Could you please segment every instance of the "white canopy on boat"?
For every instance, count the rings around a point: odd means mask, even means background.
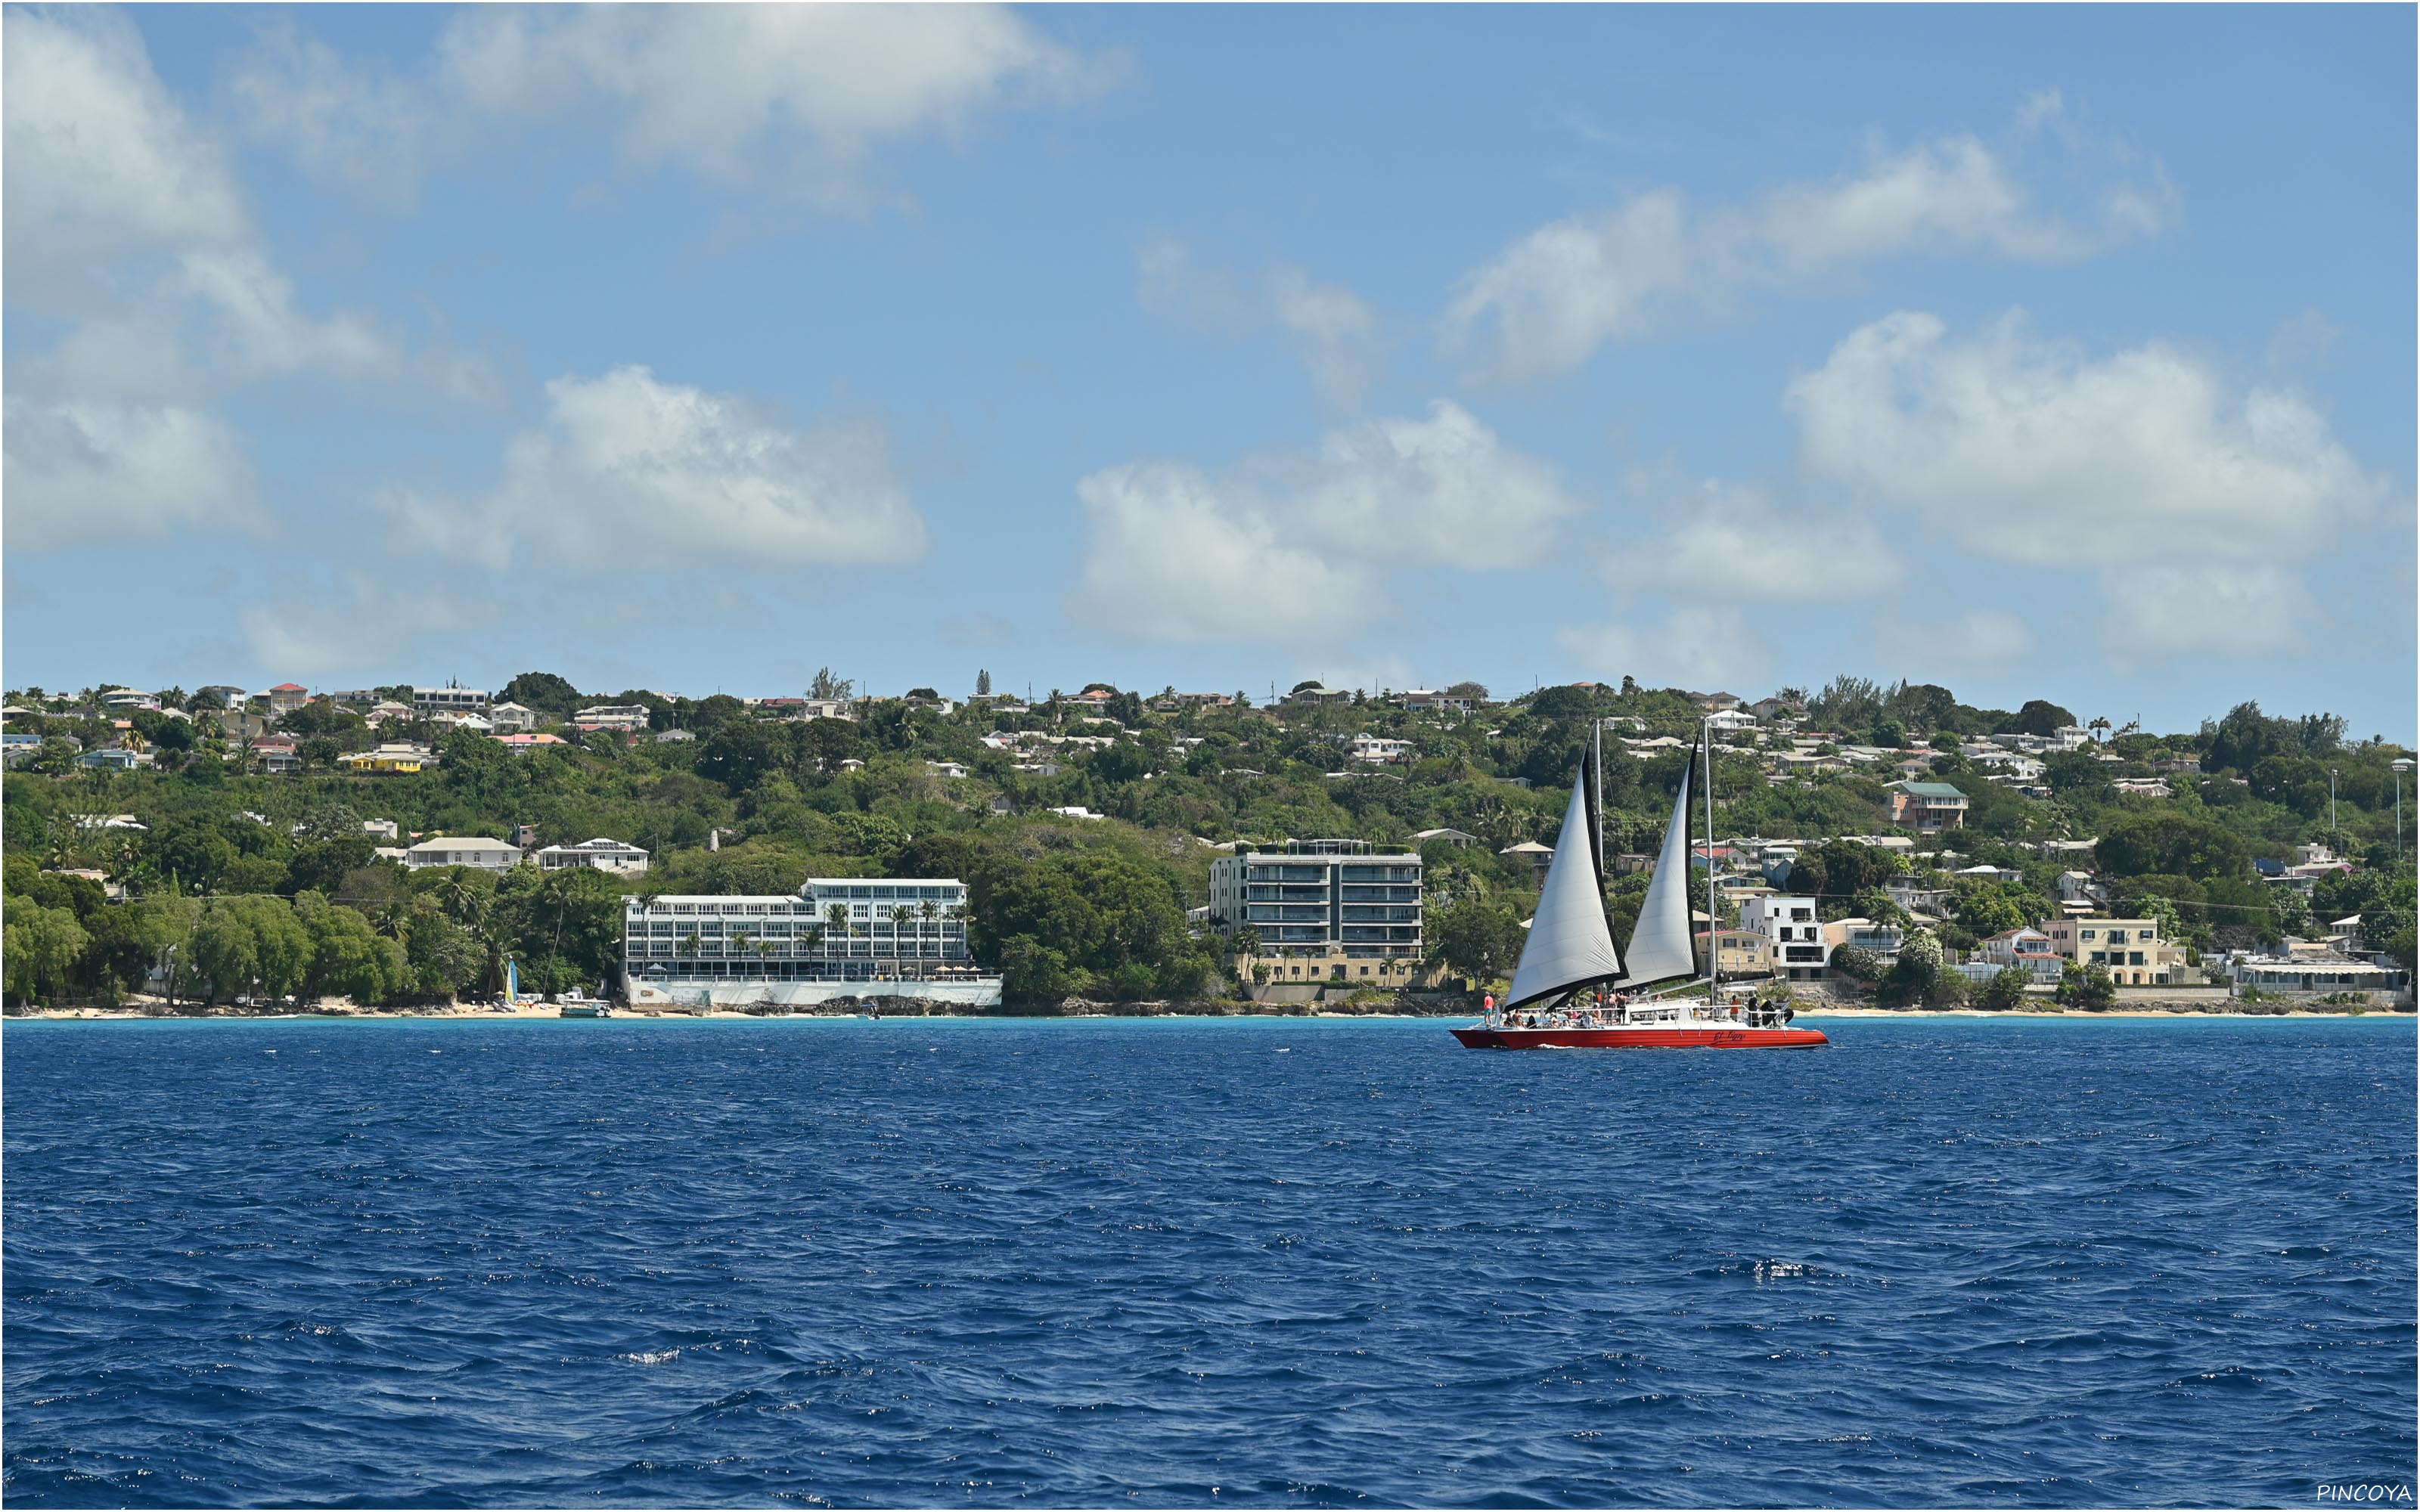
[[[1575,787],[1525,947],[1503,1007],[1513,1008],[1591,982],[1608,980],[1622,974],[1622,960],[1612,937],[1605,909],[1589,787],[1590,773],[1585,760]],[[1683,925],[1686,929],[1686,904],[1683,901]]]

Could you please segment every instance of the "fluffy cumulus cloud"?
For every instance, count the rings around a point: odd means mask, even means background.
[[[2078,562],[2078,540],[2130,538],[2142,546],[2245,559],[2310,551],[2332,525],[2366,516],[2385,499],[2386,484],[2360,467],[2313,406],[2288,391],[2257,389],[2236,393],[2213,367],[2157,342],[2096,360],[2074,344],[2039,340],[2017,314],[1969,338],[1955,338],[1935,316],[1900,312],[1858,329],[1838,346],[1823,367],[1793,379],[1787,397],[1806,468],[1883,500],[1916,508],[1931,523],[1992,556],[2043,564]]]
[[[10,301],[72,309],[107,295],[106,269],[123,255],[243,244],[251,236],[250,217],[225,159],[189,123],[155,76],[139,34],[124,17],[99,11],[54,12],[10,8],[5,15],[5,179],[0,179],[8,228],[4,261]]]
[[[163,89],[132,24],[109,12],[8,10],[5,24],[6,270],[10,308],[46,316],[58,332],[45,347],[12,347],[5,425],[12,543],[30,549],[180,528],[251,527],[260,520],[241,440],[210,409],[231,387],[296,375],[393,384],[475,403],[493,402],[497,385],[483,362],[453,353],[414,351],[364,315],[312,316],[268,255],[221,150]]]
[[[1677,687],[1713,692],[1722,683],[1756,683],[1769,676],[1773,661],[1771,648],[1737,609],[1715,610],[1693,607],[1674,609],[1647,624],[1568,627],[1558,632],[1558,642],[1572,665],[1596,680],[1617,683],[1627,675],[1649,687]]]
[[[929,535],[893,463],[884,432],[872,424],[830,422],[801,430],[785,425],[738,397],[659,380],[644,366],[623,366],[593,378],[566,376],[548,384],[549,415],[509,441],[499,486],[485,497],[462,501],[401,495],[393,501],[408,541],[501,566],[519,555],[583,566],[645,561],[711,562],[726,569],[764,570],[816,563],[891,563],[914,560],[927,550]]]
[[[1200,265],[1182,242],[1161,238],[1144,245],[1138,257],[1138,297],[1146,312],[1183,320],[1219,334],[1241,335],[1261,330],[1276,330],[1308,371],[1321,398],[1334,408],[1348,409],[1358,407],[1386,366],[1386,338],[1375,312],[1353,290],[1341,285],[1318,283],[1302,270],[1280,265],[1256,285],[1244,285],[1223,271]]]
[[[1824,514],[1804,506],[1780,510],[1762,488],[1711,481],[1671,501],[1667,507],[1680,521],[1662,540],[1613,553],[1605,562],[1606,576],[1623,585],[1655,583],[1677,591],[1714,583],[1765,601],[1834,600],[1875,595],[1899,585],[1905,574],[1904,563],[1869,518]]]
[[[93,541],[119,542],[156,536],[194,525],[258,526],[247,450],[231,428],[208,414],[174,406],[71,403],[23,404],[11,396],[6,407],[4,479],[6,547],[10,550],[39,550]]]
[[[2390,498],[2390,484],[2361,467],[2312,404],[2286,389],[2236,389],[2211,365],[2158,342],[2097,358],[2074,344],[2039,339],[2018,314],[1963,339],[1930,314],[1899,313],[1857,330],[1788,390],[1804,467],[1870,499],[1909,510],[1925,526],[1997,560],[2099,575],[2110,656],[2123,661],[2198,651],[2249,654],[2290,645],[2308,599],[2291,563],[2319,549],[2340,528],[2375,517]]]
[[[2177,216],[2175,193],[2154,168],[2144,181],[2114,181],[2084,223],[2042,208],[2020,177],[2010,156],[1972,136],[1956,136],[1893,152],[1876,151],[1862,168],[1829,181],[1784,187],[1754,204],[1697,209],[1675,189],[1648,191],[1614,207],[1550,223],[1515,240],[1463,280],[1445,316],[1445,347],[1471,361],[1474,378],[1513,382],[1555,377],[1584,364],[1602,346],[1729,305],[1749,290],[1849,276],[1867,264],[1896,256],[1972,253],[2023,260],[2072,259],[2163,231]]]
[[[1170,463],[1108,469],[1082,479],[1077,489],[1089,522],[1089,550],[1070,611],[1078,622],[1120,633],[1180,641],[1239,640],[1301,640],[1339,632],[1365,615],[1378,595],[1377,577],[1366,563],[1338,560],[1286,538],[1269,513],[1197,470]]]
[[[1365,615],[1388,565],[1435,565],[1483,569],[1533,565],[1549,553],[1559,525],[1580,508],[1544,464],[1503,445],[1495,432],[1459,406],[1438,400],[1425,419],[1385,418],[1332,432],[1313,454],[1264,457],[1220,476],[1181,464],[1155,463],[1109,469],[1084,479],[1078,488],[1090,524],[1089,552],[1070,609],[1078,619],[1127,633],[1178,640],[1301,640],[1335,631]]]
[[[476,141],[475,123],[602,108],[613,122],[622,157],[635,166],[675,165],[731,186],[799,193],[834,205],[856,205],[867,196],[863,167],[889,142],[961,134],[987,109],[1078,98],[1116,76],[1115,67],[1078,55],[1006,8],[983,6],[600,6],[589,8],[472,8],[450,23],[427,69],[409,80],[364,72],[322,44],[273,27],[236,71],[232,91],[254,137],[287,146],[303,170],[385,201],[404,200],[430,160]]]

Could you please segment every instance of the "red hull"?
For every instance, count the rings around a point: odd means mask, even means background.
[[[1507,1050],[1546,1048],[1679,1048],[1753,1049],[1812,1048],[1829,1044],[1825,1034],[1810,1028],[1758,1028],[1710,1026],[1681,1027],[1515,1028],[1466,1027],[1450,1031],[1465,1047]]]

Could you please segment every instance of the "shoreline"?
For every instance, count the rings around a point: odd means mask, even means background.
[[[420,1022],[483,1023],[566,1022],[555,1005],[535,1004],[504,1010],[458,1005],[427,1009],[297,1008],[270,1013],[228,1011],[158,1012],[138,1007],[35,1010],[11,1013],[0,1022]],[[1805,1019],[2118,1020],[2343,1019],[2415,1019],[2412,1010],[2368,1006],[2356,1013],[2348,1008],[2132,1009],[1900,1010],[1850,1005],[1800,1011]],[[1444,1011],[1337,1011],[1308,1008],[1273,1010],[1254,1003],[1202,1011],[1172,1011],[1148,1005],[1100,1005],[1080,1010],[1003,1011],[971,1013],[885,1011],[880,1019],[1023,1022],[1165,1019],[1204,1022],[1235,1019],[1428,1022],[1476,1018],[1477,1010]],[[616,1008],[609,1016],[616,1020],[739,1022],[804,1020],[876,1022],[866,1011],[755,1014],[734,1009],[685,1012]]]

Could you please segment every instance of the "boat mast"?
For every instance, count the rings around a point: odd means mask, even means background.
[[[1715,903],[1715,887],[1711,786],[1711,725],[1709,717],[1701,725],[1701,748],[1704,760],[1703,807],[1708,855],[1707,910],[1709,919],[1708,949],[1709,1011],[1714,1007],[1714,992],[1719,983],[1718,917]]]
[[[1603,879],[1603,844],[1604,835],[1602,782],[1603,764],[1602,731],[1603,717],[1599,717],[1592,721],[1595,803],[1594,853],[1601,897]]]

